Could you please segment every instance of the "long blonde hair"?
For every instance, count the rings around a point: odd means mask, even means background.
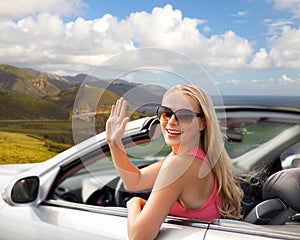
[[[213,166],[213,171],[217,179],[219,188],[218,189],[218,194],[222,202],[222,206],[217,205],[220,213],[223,218],[240,220],[243,217],[241,213],[241,204],[243,196],[243,192],[238,182],[230,159],[224,147],[224,139],[218,121],[213,103],[210,96],[202,89],[194,85],[188,84],[183,84],[181,85],[176,85],[167,92],[174,91],[174,90],[192,97],[199,105],[205,116],[206,122],[206,128],[203,132],[201,138],[203,147],[207,157]]]

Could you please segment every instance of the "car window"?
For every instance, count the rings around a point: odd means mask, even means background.
[[[55,189],[54,198],[79,203],[102,206],[116,206],[115,195],[115,191],[119,182],[119,177],[113,163],[111,155],[109,153],[105,153],[91,157],[88,160],[86,156],[81,164],[81,168],[69,174]],[[159,160],[171,151],[170,147],[165,144],[163,136],[160,136],[154,140],[150,141],[150,139],[141,141],[138,143],[131,143],[125,148],[130,159],[136,166],[140,167]]]
[[[265,120],[247,119],[240,119],[228,118],[227,121],[227,131],[235,132],[237,134],[241,134],[242,140],[237,142],[233,141],[228,141],[225,145],[226,150],[231,158],[236,158],[256,148],[269,141],[281,133],[285,130],[294,125],[291,123],[278,122]]]

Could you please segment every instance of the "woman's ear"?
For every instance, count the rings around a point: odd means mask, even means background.
[[[206,125],[207,127],[206,122],[206,118],[204,117],[202,118],[201,119],[199,123],[199,131],[204,131],[202,130],[206,129]]]

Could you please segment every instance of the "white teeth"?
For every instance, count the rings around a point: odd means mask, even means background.
[[[181,132],[167,129],[167,131],[169,134],[176,135],[180,135],[181,133]]]

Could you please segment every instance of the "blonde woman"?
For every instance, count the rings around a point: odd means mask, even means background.
[[[124,183],[125,188],[130,191],[138,191],[153,188],[148,201],[135,197],[127,202],[128,214],[128,233],[129,239],[153,239],[158,235],[160,227],[167,215],[171,215],[210,221],[218,218],[241,219],[241,204],[243,193],[233,175],[231,162],[224,148],[223,139],[211,99],[205,91],[193,85],[177,85],[165,93],[162,100],[162,105],[156,110],[166,144],[172,147],[172,152],[161,160],[142,169],[135,167],[128,158],[121,141],[128,119],[125,115],[126,101],[122,98],[112,107],[111,114],[106,125],[107,140],[109,144],[113,160],[117,170]]]

